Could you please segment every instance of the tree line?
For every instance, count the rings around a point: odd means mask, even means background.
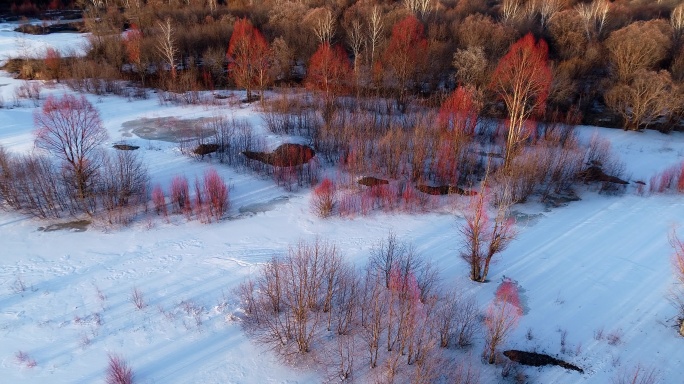
[[[127,78],[140,84],[179,92],[237,86],[248,91],[302,83],[329,98],[338,94],[392,97],[400,111],[417,98],[437,106],[456,85],[473,89],[482,106],[481,114],[492,116],[517,116],[490,85],[502,75],[497,69],[515,42],[529,34],[546,47],[549,62],[547,103],[535,118],[546,119],[556,110],[567,111],[572,107],[581,112],[584,122],[639,130],[651,127],[666,131],[680,128],[682,108],[684,6],[675,1],[645,1],[507,0],[492,3],[483,0],[375,2],[271,2],[169,1],[96,0],[83,2],[86,29],[92,33],[86,61],[42,71],[44,77],[99,78]]]

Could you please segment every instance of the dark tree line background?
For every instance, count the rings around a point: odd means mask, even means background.
[[[11,8],[16,12],[33,7],[40,10],[76,6],[83,8],[84,29],[92,33],[87,60],[49,68],[35,68],[30,75],[46,78],[100,78],[106,80],[126,78],[145,85],[180,92],[240,86],[228,71],[231,58],[226,55],[237,21],[247,19],[268,44],[268,79],[262,77],[262,86],[296,86],[303,81],[315,52],[324,44],[342,48],[352,64],[346,84],[337,91],[359,96],[391,96],[402,104],[418,100],[437,106],[458,84],[473,89],[482,105],[481,115],[503,117],[506,110],[488,88],[492,72],[513,43],[529,33],[548,44],[553,80],[546,108],[546,117],[558,111],[579,110],[585,123],[634,129],[654,128],[665,131],[681,128],[682,98],[684,79],[684,7],[674,0],[646,1],[507,0],[497,1],[480,0],[330,1],[108,0],[51,1],[16,1]],[[407,49],[393,45],[395,33],[406,34]],[[420,24],[397,26],[412,14]],[[107,92],[112,90],[110,86],[95,91]],[[391,52],[400,52],[402,56],[392,57]]]

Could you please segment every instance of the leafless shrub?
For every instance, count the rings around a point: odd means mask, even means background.
[[[417,383],[446,382],[477,383],[479,375],[473,367],[453,361],[439,345],[447,346],[451,339],[463,345],[468,344],[477,325],[479,313],[474,299],[456,294],[444,296],[440,294],[434,269],[407,245],[391,236],[373,250],[373,259],[362,273],[343,261],[333,246],[323,242],[300,243],[290,249],[286,256],[275,258],[265,264],[255,279],[248,280],[236,289],[244,310],[243,326],[245,330],[259,342],[271,347],[283,358],[289,361],[295,357],[312,356],[322,365],[330,381],[353,381],[359,359],[364,359],[372,370],[370,375],[379,380],[396,380],[404,376]],[[386,265],[391,265],[388,275],[384,274]]]
[[[42,86],[41,82],[35,81],[30,81],[26,80],[20,85],[15,88],[15,96],[20,99],[32,100],[34,107],[39,107],[40,93],[42,90]]]
[[[328,382],[354,382],[354,373],[358,363],[359,351],[357,350],[360,345],[360,340],[358,335],[352,333],[344,335],[335,335],[332,343],[324,353],[326,364],[325,369]]]
[[[508,301],[507,297],[497,297],[489,304],[485,318],[485,349],[483,355],[487,360],[489,364],[494,364],[497,359],[497,348],[502,344],[517,325],[518,321],[522,314],[519,308]]]
[[[140,310],[144,309],[147,305],[142,292],[136,287],[134,287],[132,291],[131,298],[130,296],[131,301],[138,310]]]
[[[88,334],[84,332],[85,333],[82,333],[80,338],[79,341],[79,346],[84,349],[90,345],[91,345],[92,341]]]
[[[113,354],[108,355],[108,366],[106,372],[106,384],[133,384],[135,380],[134,379],[134,374],[132,370],[129,366],[127,362],[121,357]]]
[[[646,367],[638,364],[630,369],[622,369],[612,380],[612,384],[656,384],[662,382],[659,371],[654,367]]]
[[[607,335],[606,336],[607,343],[612,346],[616,346],[622,343],[622,339],[623,333],[621,329],[618,329],[611,332]]]
[[[170,189],[171,202],[175,212],[178,213],[192,213],[192,207],[190,197],[188,182],[186,176],[177,176],[173,178]]]
[[[12,291],[16,294],[20,294],[23,295],[23,294],[27,289],[26,283],[24,281],[21,276],[17,276],[11,286]]]
[[[20,365],[23,365],[28,368],[32,368],[36,366],[37,366],[37,362],[32,358],[31,358],[29,354],[24,351],[19,350],[15,355],[15,357],[17,361]]]
[[[594,340],[601,341],[599,340],[603,340],[604,336],[604,328],[602,327],[595,330],[594,330],[593,334]]]
[[[680,318],[679,321],[679,331],[680,335],[684,336],[684,243],[679,238],[674,228],[669,235],[669,241],[674,250],[674,254],[672,260],[673,274],[678,283],[671,294],[671,301],[679,313]]]
[[[334,245],[318,241],[312,244],[301,243],[291,248],[282,261],[274,259],[265,266],[255,284],[241,287],[242,301],[251,306],[249,315],[253,317],[253,329],[259,340],[275,348],[285,357],[293,353],[302,354],[310,352],[312,342],[319,331],[318,327],[326,316],[330,325],[330,308],[335,290],[336,274],[339,273],[340,257]],[[254,286],[258,287],[257,291],[252,290]]]
[[[480,325],[479,320],[481,316],[477,303],[474,297],[470,296],[466,296],[457,291],[453,291],[446,294],[439,302],[434,318],[437,323],[436,328],[439,334],[440,347],[444,348],[448,348],[453,340],[459,348],[464,348],[471,345],[475,334],[478,330]]]
[[[197,195],[201,196],[202,190],[208,201],[207,200],[210,215],[215,218],[216,221],[220,220],[230,207],[228,188],[223,178],[213,169],[210,169],[205,172],[203,182],[203,189],[198,189]]]
[[[25,156],[14,156],[0,149],[0,195],[0,199],[9,207],[15,210],[27,213],[40,218],[59,217],[66,212],[71,214],[75,208],[68,196],[67,187],[60,176],[60,172],[47,157],[29,155]]]
[[[319,217],[324,218],[331,216],[335,207],[336,201],[336,189],[334,184],[330,179],[326,178],[313,190],[311,200],[311,207],[313,212]]]
[[[482,283],[486,281],[491,262],[496,255],[503,251],[516,236],[514,222],[507,216],[513,202],[509,184],[500,186],[500,190],[493,193],[487,187],[487,179],[482,182],[480,193],[470,198],[470,203],[464,214],[464,221],[458,224],[458,230],[462,236],[462,249],[459,256],[467,262],[470,268],[470,279]],[[496,213],[491,218],[488,213],[492,194],[497,204]]]
[[[187,316],[191,317],[194,321],[196,327],[199,328],[202,326],[203,322],[202,315],[204,311],[204,307],[201,306],[191,300],[185,300],[180,303],[181,307]]]
[[[560,351],[561,355],[566,353],[567,339],[567,330],[565,329],[559,329],[560,339]]]
[[[100,179],[100,185],[98,192],[102,206],[107,213],[110,223],[126,224],[130,221],[135,209],[145,203],[147,199],[149,177],[146,168],[138,156],[132,151],[118,151],[112,156],[105,157],[103,169]]]

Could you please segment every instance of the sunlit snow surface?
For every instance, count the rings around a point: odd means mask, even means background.
[[[591,191],[581,191],[582,200],[551,211],[534,202],[515,209],[539,218],[519,228],[520,234],[492,268],[488,285],[468,282],[465,263],[456,256],[459,244],[456,226],[463,200],[443,212],[423,215],[375,214],[365,218],[320,220],[310,213],[308,191],[287,192],[265,179],[218,164],[193,160],[181,155],[174,144],[128,137],[122,123],[138,119],[171,116],[184,119],[222,115],[249,120],[271,145],[284,140],[266,132],[259,114],[249,107],[213,108],[160,106],[152,92],[149,100],[131,101],[122,98],[86,96],[100,111],[112,143],[124,140],[139,147],[154,184],[167,185],[174,175],[185,174],[191,180],[213,165],[231,186],[231,210],[226,220],[208,225],[175,216],[168,223],[161,219],[143,219],[126,228],[111,228],[96,223],[83,232],[38,230],[50,223],[0,211],[0,383],[84,383],[103,382],[108,353],[120,354],[131,364],[140,383],[305,383],[322,381],[322,374],[305,365],[294,369],[279,363],[272,353],[248,340],[233,315],[241,311],[231,290],[272,256],[286,252],[289,244],[318,237],[335,242],[346,257],[361,267],[366,262],[370,248],[392,231],[438,265],[446,286],[460,286],[476,295],[483,308],[492,297],[498,280],[505,276],[519,281],[527,311],[505,347],[560,354],[560,330],[567,330],[567,352],[558,356],[585,369],[584,375],[555,367],[525,368],[533,383],[607,383],[619,372],[639,364],[657,367],[663,383],[680,383],[684,374],[684,341],[674,329],[676,312],[666,298],[673,284],[667,235],[672,226],[684,221],[684,201],[680,195],[637,197],[631,185],[624,196],[601,196]],[[684,160],[683,134],[635,133],[581,126],[579,133],[585,141],[595,134],[606,137],[625,162],[633,180],[648,180],[654,173]],[[32,103],[24,100],[21,107],[0,109],[0,145],[15,153],[32,152]],[[25,37],[36,52],[48,45],[61,48],[79,47],[85,38],[72,34]],[[0,57],[16,52],[17,36],[0,24]],[[0,73],[0,94],[7,108],[20,81]],[[138,311],[129,300],[134,287],[143,293],[148,307]],[[500,370],[483,364],[483,383],[498,382]],[[182,310],[184,301],[201,308],[201,324]],[[19,363],[14,356],[22,350],[37,362],[33,369]],[[274,201],[261,212],[240,214],[240,208]],[[610,346],[604,336],[619,332],[622,342]],[[44,90],[44,94],[70,92],[59,85]],[[480,338],[471,350],[476,357],[483,348]],[[27,286],[25,292],[14,292],[19,279]],[[527,329],[532,329],[533,340],[526,339]],[[593,337],[603,329],[603,341]]]
[[[10,57],[30,57],[34,58],[42,56],[47,48],[52,48],[57,50],[64,55],[71,54],[79,55],[84,53],[87,45],[87,34],[69,33],[58,33],[46,35],[34,35],[19,33],[14,31],[20,24],[17,22],[5,22],[0,24],[0,64],[2,64]],[[33,21],[37,24],[41,21]]]

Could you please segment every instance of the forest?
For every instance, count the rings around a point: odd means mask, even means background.
[[[549,72],[543,80],[544,91],[536,96],[542,104],[534,112],[535,121],[573,120],[577,122],[635,130],[651,128],[666,132],[681,128],[682,103],[684,7],[677,1],[637,1],[513,0],[496,1],[478,0],[440,1],[429,0],[381,1],[208,1],[185,0],[151,1],[131,0],[31,1],[15,2],[10,9],[17,14],[46,15],[45,11],[80,6],[83,10],[83,30],[91,33],[87,59],[75,61],[47,51],[43,62],[9,64],[26,78],[71,79],[76,87],[95,92],[115,92],[112,80],[121,79],[178,93],[213,89],[236,88],[260,92],[264,89],[302,87],[322,92],[325,97],[392,98],[395,110],[403,112],[412,104],[439,107],[452,91],[461,86],[472,95],[474,112],[481,116],[506,117],[507,108],[494,83],[504,74],[496,71],[515,42],[530,34],[543,52],[540,59]],[[88,78],[102,80],[101,85],[83,84]]]

